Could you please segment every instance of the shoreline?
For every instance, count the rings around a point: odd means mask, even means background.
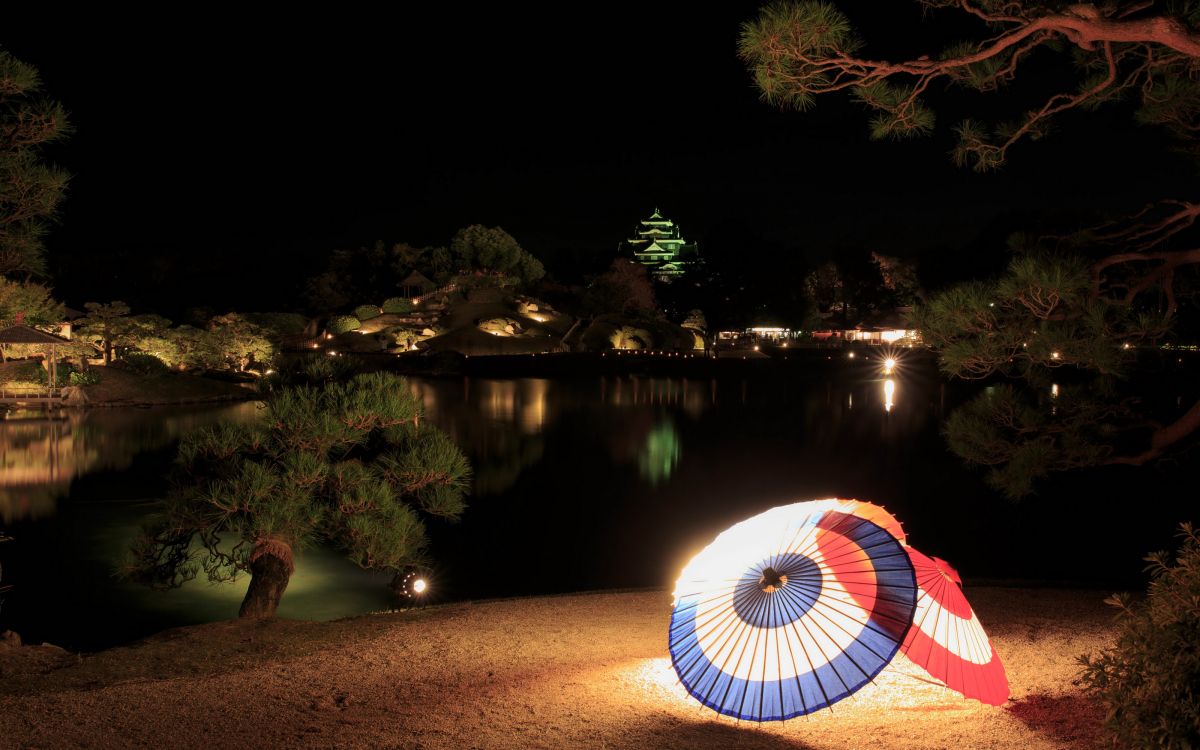
[[[857,748],[866,734],[880,746],[918,748],[970,747],[1080,750],[1100,746],[1103,710],[1074,687],[1075,657],[1108,646],[1114,634],[1099,592],[973,587],[971,599],[1007,669],[1013,698],[1003,708],[986,707],[921,678],[912,664],[900,658],[853,697],[807,717],[760,725],[739,723],[703,708],[679,687],[666,652],[671,595],[666,591],[600,592],[457,603],[322,622],[279,620],[260,622],[225,621],[165,631],[137,643],[91,654],[71,654],[44,647],[0,648],[0,734],[17,746],[62,747],[162,746],[203,747],[232,743],[239,746],[449,748],[607,747],[616,748]]]

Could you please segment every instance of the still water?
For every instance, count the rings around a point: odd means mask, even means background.
[[[1044,485],[1040,497],[1013,506],[946,451],[938,428],[955,399],[931,372],[899,372],[889,378],[863,372],[831,372],[805,380],[766,375],[713,379],[617,376],[564,379],[411,378],[429,419],[448,432],[471,458],[476,476],[468,510],[460,524],[431,523],[434,601],[630,587],[669,586],[682,564],[727,525],[780,503],[835,495],[880,501],[904,521],[913,545],[958,564],[965,577],[1138,586],[1144,553],[1168,544],[1184,509],[1185,471],[1121,469],[1066,476]],[[246,584],[191,583],[176,592],[149,592],[119,578],[122,560],[140,523],[166,488],[165,477],[180,435],[208,424],[257,419],[257,404],[205,408],[89,411],[58,420],[15,418],[0,422],[0,522],[16,540],[0,546],[4,582],[16,585],[0,609],[0,629],[13,628],[27,639],[89,650],[129,641],[164,628],[234,617]],[[282,617],[329,619],[394,607],[386,574],[362,571],[329,549],[303,551],[279,612]],[[1131,506],[1133,494],[1159,499]]]

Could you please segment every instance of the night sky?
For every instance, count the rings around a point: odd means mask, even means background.
[[[246,309],[295,307],[299,281],[322,268],[326,251],[375,241],[444,244],[457,228],[474,223],[502,226],[545,263],[552,276],[571,283],[607,265],[622,238],[657,205],[713,263],[747,262],[791,274],[840,253],[867,250],[918,258],[932,283],[998,265],[1005,234],[1098,208],[1139,208],[1147,199],[1171,195],[1195,175],[1190,164],[1172,154],[1160,132],[1132,124],[1128,110],[1066,117],[1050,139],[1018,146],[1003,174],[977,175],[949,164],[952,123],[993,111],[996,101],[960,93],[935,95],[942,121],[934,138],[900,143],[868,141],[866,113],[842,97],[823,97],[809,114],[784,113],[762,103],[735,51],[740,22],[754,16],[758,2],[729,2],[714,8],[675,4],[470,9],[391,8],[379,15],[342,11],[316,15],[179,14],[74,17],[70,34],[52,17],[10,19],[0,30],[0,45],[41,70],[47,92],[69,108],[77,133],[49,155],[76,176],[50,244],[55,287],[70,305],[117,297],[171,314],[191,304]],[[930,53],[974,29],[955,12],[923,19],[915,4],[841,2],[869,42],[869,57]],[[1043,68],[1030,95],[1045,94],[1057,79]]]

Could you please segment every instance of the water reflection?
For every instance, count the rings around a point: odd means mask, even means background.
[[[554,394],[551,381],[544,379],[479,379],[465,378],[460,381],[410,379],[410,387],[423,402],[426,418],[449,434],[471,459],[474,471],[473,495],[491,495],[505,491],[515,483],[525,469],[540,461],[544,452],[543,432],[556,416],[550,405]]]
[[[258,410],[256,403],[248,402],[228,406],[194,409],[112,409],[81,411],[72,410],[49,416],[43,411],[10,411],[0,423],[0,521],[10,524],[20,520],[43,518],[55,514],[57,499],[66,494],[74,478],[98,471],[126,469],[139,453],[168,446],[186,433],[203,426],[220,422],[245,422],[256,418]]]
[[[638,457],[639,472],[653,487],[669,478],[679,463],[682,454],[681,439],[672,420],[664,417],[648,434]]]
[[[451,599],[660,584],[671,557],[700,537],[766,505],[800,497],[844,493],[882,497],[904,483],[919,449],[922,461],[946,455],[936,428],[939,392],[915,373],[896,371],[890,391],[876,370],[865,377],[688,379],[608,376],[556,379],[412,378],[409,385],[424,403],[427,419],[445,430],[469,456],[476,474],[469,510],[460,524],[431,523],[432,553],[439,566],[439,593]],[[5,578],[17,584],[0,623],[30,636],[82,647],[107,645],[166,627],[233,616],[245,586],[211,586],[201,580],[165,595],[113,580],[135,531],[154,505],[133,500],[161,497],[172,457],[170,443],[190,429],[215,422],[254,419],[254,404],[192,410],[96,410],[56,422],[31,420],[0,423],[0,518],[10,521],[17,541],[4,545]],[[316,548],[304,552],[279,614],[310,619],[343,616],[388,606],[387,580],[362,573],[332,550]],[[102,609],[118,613],[82,635],[70,614]],[[479,576],[478,571],[496,568],[525,571],[521,576]]]
[[[717,383],[715,379],[707,383],[687,379],[651,378],[602,377],[600,382],[601,400],[606,405],[618,407],[659,406],[680,409],[691,417],[697,418],[717,401]]]

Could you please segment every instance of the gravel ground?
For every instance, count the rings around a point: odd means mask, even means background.
[[[1099,592],[977,587],[967,592],[1006,665],[1014,698],[1000,709],[985,706],[918,678],[920,671],[901,657],[858,694],[817,715],[764,725],[735,722],[700,706],[677,685],[665,645],[671,598],[666,592],[604,593],[451,605],[323,623],[276,621],[264,623],[224,622],[169,631],[134,645],[89,655],[73,655],[51,647],[0,648],[0,747],[339,748],[860,748],[1094,748],[1104,744],[1098,728],[1103,712],[1073,687],[1076,656],[1102,648],[1112,639],[1111,616]]]

